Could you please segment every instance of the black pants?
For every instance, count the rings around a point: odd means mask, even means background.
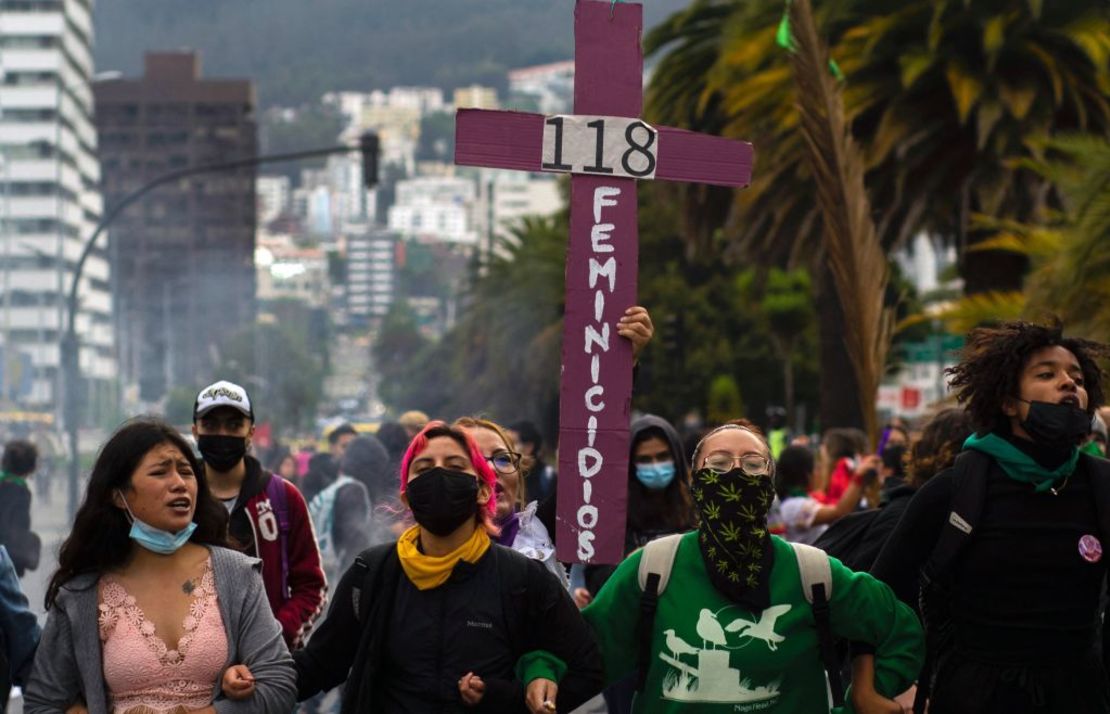
[[[929,714],[1110,714],[1110,684],[1098,652],[1093,652],[1066,662],[1050,662],[1026,664],[993,664],[954,652],[943,659],[938,668],[936,681],[929,707]]]

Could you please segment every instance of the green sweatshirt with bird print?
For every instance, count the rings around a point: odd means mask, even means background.
[[[659,600],[652,633],[651,662],[644,690],[637,695],[633,710],[636,714],[725,713],[818,714],[831,710],[812,610],[804,595],[796,557],[789,543],[772,535],[774,559],[770,580],[771,606],[760,612],[749,612],[722,595],[710,584],[695,531],[681,540],[668,585]],[[832,579],[831,628],[836,637],[868,643],[875,647],[875,689],[891,698],[912,685],[921,667],[924,650],[923,632],[913,611],[897,599],[889,588],[867,574],[852,572],[835,559],[830,559]],[[607,683],[634,672],[638,653],[637,627],[641,593],[638,571],[642,550],[627,557],[583,614],[595,632],[604,662]]]

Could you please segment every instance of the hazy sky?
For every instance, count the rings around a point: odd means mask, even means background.
[[[303,101],[330,89],[368,89],[403,84],[425,84],[449,87],[476,81],[491,84],[502,82],[507,68],[569,58],[573,47],[573,0],[252,0],[95,0],[97,71],[120,70],[131,76],[141,71],[141,57],[146,49],[200,49],[206,76],[247,77],[255,80],[262,105]],[[645,26],[649,28],[687,4],[690,0],[645,0]]]

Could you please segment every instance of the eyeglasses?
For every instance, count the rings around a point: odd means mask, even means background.
[[[500,451],[489,456],[485,457],[485,459],[495,471],[504,474],[510,474],[515,472],[519,467],[521,459],[521,455],[513,452],[504,451]]]
[[[770,474],[771,461],[768,457],[755,453],[748,453],[738,456],[726,451],[715,451],[706,456],[704,463],[704,467],[720,474],[728,473],[736,464],[746,475],[759,476]]]

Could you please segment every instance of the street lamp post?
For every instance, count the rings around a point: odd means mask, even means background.
[[[66,328],[60,340],[64,408],[63,413],[67,434],[70,459],[67,490],[69,519],[73,519],[77,511],[80,471],[78,441],[78,383],[80,379],[79,340],[76,331],[76,319],[79,285],[85,264],[99,238],[113,221],[128,207],[156,188],[180,179],[195,175],[236,170],[271,163],[277,163],[359,151],[363,154],[364,183],[368,188],[376,182],[378,144],[376,134],[365,132],[356,146],[342,145],[302,151],[251,157],[244,159],[187,167],[162,174],[125,196],[102,216],[95,229],[85,243],[76,265],[66,303],[67,307]]]

